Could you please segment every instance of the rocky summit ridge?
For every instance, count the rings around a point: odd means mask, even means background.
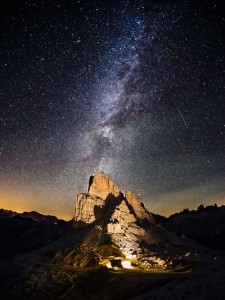
[[[185,242],[162,226],[159,218],[155,215],[151,213],[147,210],[142,202],[134,193],[127,191],[124,195],[116,184],[105,174],[101,172],[94,176],[90,177],[88,189],[88,193],[84,193],[78,194],[75,207],[74,223],[74,227],[78,229],[89,228],[89,234],[87,234],[83,242],[83,246],[88,247],[97,252],[107,245],[111,245],[119,251],[120,255],[126,258],[132,258],[149,266],[164,267],[171,263],[172,258],[177,257],[188,250]]]
[[[146,219],[146,220],[154,222],[153,216],[145,209],[144,205],[141,201],[136,195],[129,191],[126,192],[125,197],[116,184],[105,174],[102,171],[95,176],[91,176],[89,182],[88,193],[86,194],[82,193],[78,194],[75,209],[75,214],[74,218],[75,222],[80,222],[79,228],[83,222],[83,225],[92,223],[97,220],[103,217],[103,212],[105,205],[108,210],[116,208],[119,212],[121,209],[121,214],[126,215],[129,224],[131,220],[136,221],[137,218],[142,220]],[[115,216],[111,215],[112,219],[116,222]]]

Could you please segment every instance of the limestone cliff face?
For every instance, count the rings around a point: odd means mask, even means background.
[[[127,191],[125,197],[128,202],[133,209],[137,217],[143,220],[144,219],[146,219],[151,222],[154,222],[154,218],[145,208],[143,204],[139,198],[133,193],[131,191]]]
[[[146,229],[147,224],[153,224],[155,221],[153,215],[148,212],[141,201],[133,193],[128,191],[124,197],[117,185],[106,175],[104,173],[100,173],[95,176],[90,178],[88,192],[88,194],[79,194],[76,201],[74,221],[75,221],[75,227],[83,227],[93,223],[98,227],[100,223],[103,224],[103,230],[120,249],[125,254],[137,253],[141,251],[139,244],[141,240],[149,240],[149,235]]]
[[[150,222],[154,222],[154,218],[151,215],[145,208],[141,200],[136,197],[134,193],[127,191],[125,198],[118,186],[104,173],[98,173],[95,177],[91,176],[89,183],[88,194],[78,194],[75,208],[75,212],[74,221],[79,222],[85,224],[90,224],[102,218],[108,218],[108,230],[112,233],[118,233],[118,231],[122,231],[129,224],[137,222],[137,219],[146,220]]]
[[[136,220],[133,214],[132,215],[125,201],[124,200],[117,206],[116,206],[114,211],[107,225],[107,232],[111,234],[114,233],[124,233],[129,225],[135,222]]]
[[[96,196],[92,196],[87,194],[78,194],[76,203],[75,208],[75,213],[74,220],[75,222],[79,222],[80,226],[82,224],[88,224],[92,223],[97,220],[101,219],[103,216],[103,211],[102,209],[105,204],[105,201],[100,198]]]
[[[105,243],[106,240],[117,246],[124,256],[129,257],[135,257],[140,260],[152,257],[157,253],[161,252],[162,256],[169,252],[179,253],[182,242],[164,228],[161,225],[154,214],[148,212],[141,200],[130,191],[124,196],[114,182],[104,173],[100,173],[95,176],[90,178],[89,186],[87,194],[79,194],[77,197],[74,220],[74,226],[78,228],[90,226],[90,234],[84,240],[84,245],[96,249]]]
[[[108,176],[101,172],[102,173],[98,173],[95,177],[91,176],[90,179],[89,183],[88,194],[96,196],[104,200],[115,197],[120,197],[122,194],[120,190],[115,184]]]
[[[111,237],[114,243],[119,246],[120,250],[127,256],[138,255],[142,251],[139,245],[140,241],[144,240],[147,236],[146,230],[138,225],[138,219],[133,212],[133,208],[128,206],[130,206],[125,198],[118,206],[116,206],[114,211],[107,225],[107,232]]]
[[[103,173],[98,173],[95,177],[91,176],[89,181],[88,194],[81,193],[77,195],[77,201],[76,199],[74,222],[75,220],[75,227],[84,226],[92,223],[102,218],[103,218],[103,208],[108,201],[115,201],[124,198],[119,188],[115,184],[108,176]]]

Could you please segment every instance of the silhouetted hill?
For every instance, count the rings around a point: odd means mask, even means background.
[[[2,220],[8,218],[14,217],[15,216],[20,214],[16,212],[10,210],[0,209],[0,220]]]
[[[188,238],[193,240],[200,244],[208,247],[214,249],[225,250],[225,206],[218,207],[217,205],[204,207],[203,205],[200,205],[197,210],[192,210],[184,209],[182,212],[172,215],[164,221],[168,229],[180,236],[184,238]]]
[[[21,253],[26,253],[38,249],[62,236],[68,229],[68,223],[62,220],[58,220],[56,217],[50,216],[45,216],[36,212],[25,212],[21,214],[11,211],[1,209],[0,212],[0,260],[7,259]]]
[[[25,218],[32,219],[32,220],[46,224],[63,224],[68,223],[65,221],[57,218],[57,217],[49,215],[44,215],[39,213],[35,211],[19,213],[15,212],[10,210],[0,209],[0,220],[13,217],[16,216],[20,216],[21,218]]]

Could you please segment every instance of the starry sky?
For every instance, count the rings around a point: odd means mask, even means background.
[[[1,36],[0,51],[0,207],[18,211],[33,210],[67,219],[72,219],[77,192],[87,192],[88,177],[102,170],[111,177],[124,192],[128,189],[138,194],[149,210],[166,216],[186,208],[195,208],[201,204],[225,204],[225,17],[223,1],[127,1],[85,0],[81,1],[37,0],[25,1],[9,0],[0,8],[0,32]]]

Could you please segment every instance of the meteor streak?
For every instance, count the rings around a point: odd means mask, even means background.
[[[188,128],[188,124],[184,118],[179,108],[176,106],[176,108],[185,125],[186,127],[187,128]]]

